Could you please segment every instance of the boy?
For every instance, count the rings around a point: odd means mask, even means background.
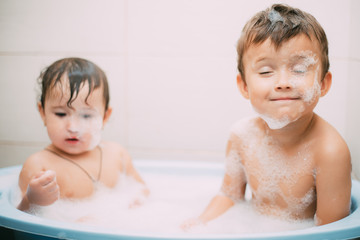
[[[133,166],[128,152],[118,144],[101,140],[101,131],[111,115],[112,110],[109,104],[109,92],[107,79],[105,73],[95,64],[87,60],[79,58],[67,58],[56,61],[41,74],[39,79],[42,87],[41,97],[38,107],[41,117],[47,129],[51,144],[41,151],[30,156],[24,164],[19,177],[19,184],[23,197],[17,208],[26,212],[32,204],[44,206],[50,205],[60,198],[80,199],[90,196],[94,191],[96,184],[101,183],[110,188],[115,186],[118,180],[119,173],[123,172],[133,177],[139,182],[144,184],[144,182]],[[149,194],[145,185],[143,195]]]
[[[315,218],[316,225],[321,225],[336,221],[347,216],[350,210],[351,184],[351,160],[348,148],[344,140],[334,128],[313,111],[319,99],[327,93],[331,86],[332,76],[329,71],[328,48],[327,38],[323,29],[313,16],[300,10],[284,5],[274,5],[266,10],[258,13],[245,25],[237,47],[238,55],[238,71],[237,84],[242,96],[249,100],[259,117],[242,121],[236,124],[231,133],[226,152],[227,157],[224,178],[220,193],[214,197],[203,213],[197,218],[182,224],[184,229],[200,223],[205,223],[221,215],[237,202],[243,200],[246,186],[251,188],[253,205],[260,213],[293,219]]]

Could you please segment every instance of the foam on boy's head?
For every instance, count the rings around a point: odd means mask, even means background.
[[[272,10],[270,11],[268,16],[270,21],[271,21],[272,25],[276,24],[278,22],[282,22],[282,23],[284,22],[284,18],[280,15],[280,13],[275,10]]]
[[[256,14],[256,15],[247,22],[242,31],[242,33],[237,45],[238,59],[238,70],[244,80],[246,81],[244,69],[243,57],[247,49],[252,45],[261,44],[269,38],[276,48],[280,48],[281,44],[291,39],[296,36],[303,34],[318,43],[321,55],[322,73],[322,78],[324,77],[329,68],[328,49],[328,44],[326,35],[322,27],[312,15],[301,10],[282,4],[275,4],[269,8]]]
[[[44,107],[46,98],[55,86],[59,86],[63,90],[69,90],[69,98],[67,104],[70,108],[72,102],[76,99],[81,88],[88,82],[89,90],[88,97],[93,90],[102,87],[103,91],[105,110],[109,109],[108,108],[109,100],[109,91],[107,79],[105,73],[95,64],[85,59],[77,58],[65,58],[55,62],[43,71],[39,77],[39,82],[41,86],[41,93],[40,100],[42,107]],[[67,86],[63,86],[64,83]],[[88,99],[86,97],[85,101]]]

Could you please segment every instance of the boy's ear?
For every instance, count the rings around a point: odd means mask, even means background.
[[[321,97],[325,96],[330,89],[332,84],[332,76],[331,72],[327,72],[325,75],[324,79],[322,80],[320,84],[321,84],[321,95],[320,95]]]
[[[244,98],[249,99],[249,94],[247,85],[245,81],[241,76],[241,74],[238,74],[237,77],[237,85],[240,92]]]
[[[44,123],[44,126],[46,126],[45,114],[44,109],[42,106],[41,102],[38,102],[37,105],[40,115]]]
[[[107,110],[105,112],[103,120],[103,124],[104,126],[106,122],[107,123],[112,113],[112,107],[109,106]]]

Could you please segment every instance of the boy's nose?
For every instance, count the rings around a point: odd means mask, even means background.
[[[281,74],[278,78],[276,82],[275,83],[275,90],[290,90],[292,87],[291,83],[290,85],[289,76],[288,78],[287,74]]]

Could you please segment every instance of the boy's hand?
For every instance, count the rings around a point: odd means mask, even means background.
[[[129,208],[135,208],[140,206],[144,204],[144,203],[148,197],[150,193],[149,189],[145,187],[140,193],[140,196],[139,196],[132,201],[129,205]]]
[[[26,196],[28,200],[29,204],[34,204],[42,206],[46,206],[51,204],[58,200],[60,194],[58,185],[56,181],[56,172],[49,170],[47,171],[41,171],[31,179],[27,188]]]
[[[192,218],[190,219],[189,219],[184,222],[180,225],[180,228],[184,231],[188,231],[197,226],[205,225],[205,223],[198,218]]]

